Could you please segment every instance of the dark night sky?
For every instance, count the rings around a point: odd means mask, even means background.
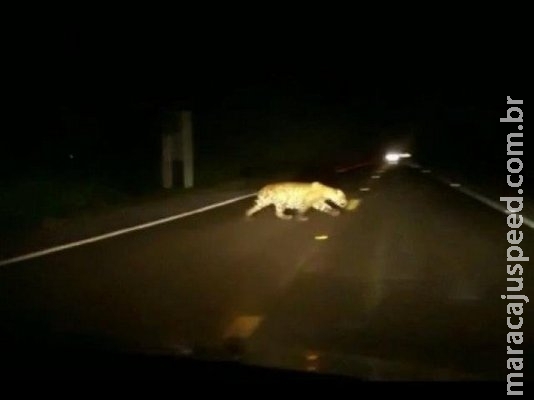
[[[499,69],[493,61],[475,52],[469,57],[435,43],[437,54],[430,54],[425,46],[416,48],[392,37],[388,47],[380,46],[354,34],[357,40],[347,34],[327,36],[322,29],[310,35],[298,34],[287,37],[271,34],[258,38],[238,32],[233,35],[218,35],[216,30],[202,33],[174,27],[149,35],[150,28],[137,26],[133,29],[87,28],[72,24],[38,34],[31,32],[23,41],[25,45],[14,43],[14,87],[8,117],[12,134],[5,138],[14,144],[3,146],[5,162],[19,157],[19,149],[28,148],[29,141],[35,144],[28,153],[30,158],[38,159],[45,154],[64,154],[73,143],[98,152],[101,157],[125,144],[124,137],[139,137],[141,141],[131,141],[132,153],[142,151],[144,136],[158,136],[158,119],[165,107],[190,108],[199,116],[232,112],[237,118],[248,113],[266,113],[273,118],[293,112],[301,116],[322,114],[343,115],[366,124],[381,126],[410,123],[419,126],[424,141],[437,143],[436,149],[453,146],[461,139],[464,155],[483,145],[488,151],[487,159],[499,154],[501,142],[498,118],[505,111],[505,97],[524,87],[515,83],[503,84],[513,79],[509,69]],[[98,142],[97,148],[91,148],[91,140]],[[204,140],[209,140],[207,129]],[[212,130],[217,137],[222,133]],[[435,138],[438,131],[441,142]]]

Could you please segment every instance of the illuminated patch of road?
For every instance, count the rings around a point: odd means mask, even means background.
[[[243,315],[235,318],[233,322],[229,325],[224,334],[224,339],[249,339],[259,326],[263,319],[263,316],[251,316]]]

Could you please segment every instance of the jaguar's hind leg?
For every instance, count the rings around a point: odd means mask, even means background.
[[[275,213],[278,218],[286,220],[292,219],[292,216],[288,215],[285,214],[285,207],[282,205],[278,204],[276,205],[275,206]]]

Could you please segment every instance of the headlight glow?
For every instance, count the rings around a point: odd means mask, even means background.
[[[391,152],[387,152],[384,158],[387,162],[392,164],[396,164],[402,158],[410,158],[412,154],[408,153]]]
[[[397,153],[387,153],[385,157],[386,161],[393,163],[398,162],[399,158],[400,160],[400,155]]]

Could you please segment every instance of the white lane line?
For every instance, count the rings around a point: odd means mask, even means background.
[[[374,175],[370,178],[375,179],[380,179],[380,175]]]
[[[498,211],[507,215],[511,214],[501,203],[497,202],[475,192],[467,188],[462,186],[458,183],[448,181],[442,178],[439,178],[442,182],[472,198],[479,201],[484,204]],[[534,230],[534,220],[531,219],[522,214],[523,220],[523,224]],[[432,171],[428,169],[425,169],[421,171],[424,173],[429,173]]]
[[[360,188],[360,191],[365,192],[366,191],[370,191],[370,188],[368,187],[367,187]]]
[[[502,204],[487,198],[463,186],[455,187],[454,188],[472,198],[477,200],[490,207],[504,214],[509,215],[510,213],[507,208],[502,206]],[[528,218],[524,215],[522,215],[523,219],[523,224],[534,230],[534,221]]]
[[[236,202],[243,200],[256,195],[256,193],[252,193],[209,205],[195,210],[190,211],[142,224],[85,239],[53,247],[3,260],[0,260],[0,267],[39,257],[69,249],[75,247],[104,240],[131,232],[141,230],[187,217],[196,214],[204,212]]]

